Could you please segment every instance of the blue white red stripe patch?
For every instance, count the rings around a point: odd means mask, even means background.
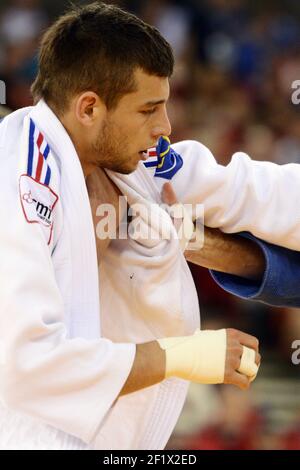
[[[145,167],[149,168],[153,167],[157,167],[158,163],[156,148],[155,147],[147,150],[147,161],[144,163]]]
[[[157,147],[148,150],[148,159],[144,164],[146,168],[156,168],[154,175],[156,177],[160,177],[166,179],[171,180],[180,169],[183,165],[183,160],[181,156],[171,147],[170,141],[168,137],[163,136],[159,140]]]
[[[36,181],[48,186],[50,182],[51,178],[51,169],[47,162],[48,157],[50,152],[50,148],[45,139],[43,135],[38,129],[32,119],[30,119],[29,138],[29,147],[28,156],[27,171],[27,175],[32,177]]]

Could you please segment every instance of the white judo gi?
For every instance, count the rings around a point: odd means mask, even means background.
[[[100,337],[98,271],[93,224],[89,201],[81,166],[72,143],[60,122],[43,102],[36,107],[20,110],[7,117],[0,127],[0,221],[0,348],[0,449],[76,449],[92,447],[99,433],[100,424],[119,393],[132,367],[135,351],[134,344],[114,344]]]
[[[171,146],[183,158],[183,164],[175,171],[171,171],[171,180],[179,201],[191,205],[196,209],[198,203],[204,204],[205,224],[214,227],[220,227],[226,232],[250,231],[260,238],[291,248],[300,249],[300,211],[293,201],[300,200],[300,166],[293,164],[280,166],[267,162],[254,162],[244,153],[236,153],[228,167],[218,165],[209,150],[200,143],[192,141],[184,141]],[[136,240],[128,239],[112,241],[100,265],[100,299],[102,312],[111,312],[103,316],[102,323],[104,335],[118,342],[125,336],[128,340],[140,342],[141,338],[145,341],[164,336],[175,336],[179,334],[190,334],[197,325],[199,312],[193,282],[183,256],[178,248],[173,246],[173,242],[160,241],[155,244],[144,239]],[[110,176],[131,204],[145,201],[161,204],[161,189],[166,179],[156,176],[157,170],[155,166],[146,167],[141,163],[135,172],[127,176],[118,175],[108,172]],[[165,403],[161,400],[160,427],[164,422],[163,410],[168,416],[170,404],[167,397]],[[124,402],[139,403],[138,393],[124,398]],[[166,387],[166,381],[161,385],[148,389],[150,404],[152,390]],[[112,304],[117,305],[117,309],[109,309]],[[177,165],[170,160],[171,169]],[[161,165],[163,160],[158,159],[156,164]],[[166,175],[168,170],[157,172]],[[171,385],[175,390],[176,383]]]
[[[264,240],[291,249],[300,251],[300,165],[292,163],[283,165],[278,165],[271,162],[252,161],[249,156],[242,152],[235,153],[227,167],[218,164],[210,151],[201,143],[194,141],[185,141],[171,146],[184,157],[184,164],[181,170],[171,180],[179,201],[186,203],[204,203],[204,224],[212,228],[217,227],[228,233],[247,231]],[[162,183],[159,178],[154,178],[161,188]]]
[[[0,221],[0,347],[0,448],[69,449],[159,449],[164,447],[173,429],[185,399],[188,383],[174,378],[140,391],[116,399],[131,369],[135,351],[134,344],[166,336],[179,336],[192,333],[199,324],[199,310],[197,296],[191,275],[174,233],[170,240],[160,240],[155,244],[142,240],[114,240],[101,263],[100,274],[101,310],[99,306],[98,274],[93,222],[82,169],[73,145],[64,128],[44,102],[40,102],[37,106],[21,110],[7,117],[0,127],[0,184],[1,190]],[[218,165],[205,147],[195,142],[182,142],[173,146],[183,158],[183,165],[175,172],[172,181],[179,199],[186,203],[205,203],[207,225],[222,227],[226,231],[248,230],[271,241],[290,245],[290,240],[297,240],[299,217],[292,218],[290,210],[283,212],[279,228],[277,222],[289,190],[296,196],[300,181],[291,169],[280,169],[270,164],[254,163],[241,153],[227,169]],[[145,168],[141,162],[136,172],[127,176],[110,174],[130,202],[160,202],[160,189],[165,180],[154,176],[155,168]],[[265,217],[256,219],[261,210],[266,212]],[[283,198],[277,197],[277,189]]]
[[[174,378],[148,388],[116,399],[132,367],[136,344],[160,337],[192,333],[199,324],[199,310],[197,296],[190,272],[181,251],[171,219],[161,208],[156,209],[165,218],[173,234],[170,240],[161,240],[150,248],[128,239],[124,244],[113,243],[104,260],[101,281],[101,319],[99,313],[98,271],[93,222],[82,169],[71,140],[60,122],[43,101],[35,107],[23,109],[9,116],[0,126],[1,203],[0,258],[0,338],[1,342],[0,381],[0,448],[6,449],[159,449],[164,447],[174,427],[185,400],[188,382]],[[159,201],[159,192],[150,173],[141,165],[135,175],[120,182],[129,193],[129,200],[135,197]]]

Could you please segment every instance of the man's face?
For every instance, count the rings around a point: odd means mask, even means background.
[[[135,72],[135,78],[137,87],[135,92],[124,95],[120,100],[116,108],[107,112],[107,117],[101,124],[100,130],[96,138],[92,144],[92,152],[96,161],[97,166],[125,174],[129,174],[135,170],[140,160],[144,160],[143,152],[149,148],[155,146],[160,136],[165,135],[169,135],[171,131],[166,109],[166,103],[169,97],[169,79],[154,76],[137,69]]]

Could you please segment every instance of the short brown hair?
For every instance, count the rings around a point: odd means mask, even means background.
[[[135,85],[133,77],[134,70],[139,67],[149,74],[164,77],[170,77],[173,71],[174,59],[171,47],[167,41],[163,38],[157,29],[147,24],[135,16],[113,5],[96,2],[86,6],[75,7],[57,20],[46,32],[42,40],[39,56],[39,71],[31,90],[36,103],[41,97],[59,113],[63,113],[67,109],[70,98],[80,92],[91,90],[98,94],[108,108],[113,108],[124,94],[134,91]]]

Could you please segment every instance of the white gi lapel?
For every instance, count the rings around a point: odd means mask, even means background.
[[[171,237],[167,240],[160,239],[153,243],[146,240],[113,240],[100,266],[101,284],[101,299],[102,322],[104,335],[117,342],[121,339],[138,343],[166,336],[177,336],[192,333],[199,324],[199,313],[197,297],[191,276],[180,248],[171,219],[163,209],[156,205],[155,209],[170,228]],[[173,429],[184,402],[188,386],[188,382],[173,378],[156,385],[120,398],[108,413],[102,427],[98,442],[99,449],[107,445],[106,436],[114,434],[114,449],[159,449],[164,447]],[[139,202],[147,206],[161,202],[159,189],[141,164],[134,173],[126,176],[109,172],[109,175],[127,198],[130,205]],[[188,290],[189,305],[185,304]],[[121,420],[123,424],[121,428],[117,425]]]
[[[72,293],[68,295],[70,307],[69,333],[70,337],[80,336],[89,339],[100,338],[100,320],[98,266],[93,222],[87,190],[81,165],[73,144],[62,124],[46,104],[42,100],[31,110],[30,117],[44,134],[61,170],[61,192],[64,215],[64,232],[65,244],[71,243],[68,248],[71,252],[70,259],[72,263],[71,269],[72,281]]]

